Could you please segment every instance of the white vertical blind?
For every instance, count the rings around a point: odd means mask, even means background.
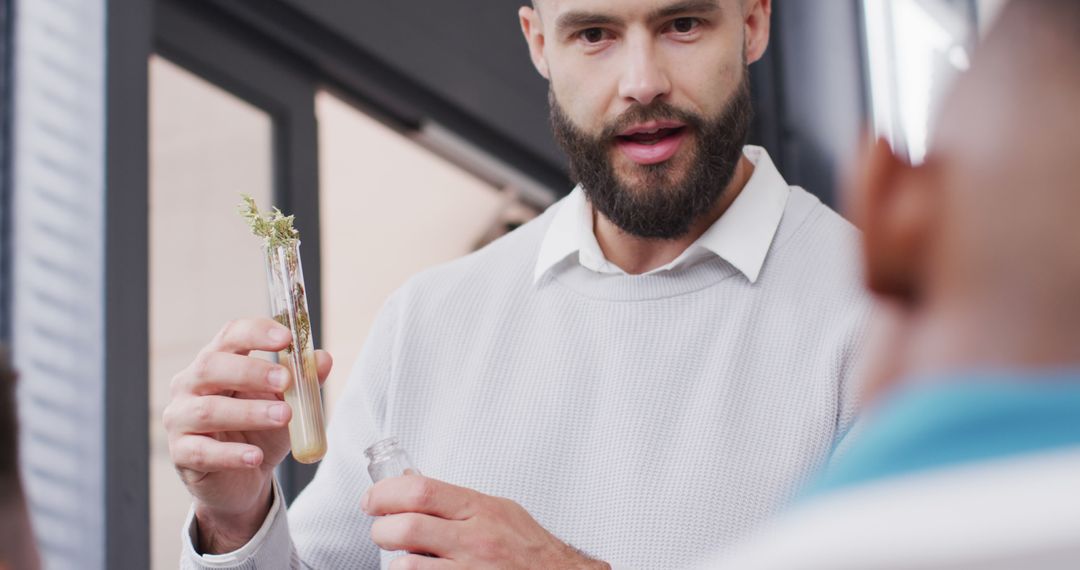
[[[10,83],[8,59],[10,51],[10,34],[8,34],[10,18],[10,0],[0,0],[0,340],[5,340],[8,332],[9,318],[7,303],[10,277],[8,262],[10,254],[9,223],[9,200],[10,196],[9,179],[9,122],[11,110],[11,99],[9,95]]]
[[[22,467],[31,512],[46,569],[92,569],[104,567],[103,411],[104,407],[103,317],[104,185],[105,0],[15,0],[14,88],[13,244],[12,339],[15,363],[21,373],[18,397],[22,427]]]

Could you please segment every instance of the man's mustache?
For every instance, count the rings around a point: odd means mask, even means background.
[[[652,121],[676,121],[684,124],[687,128],[700,131],[706,123],[705,119],[692,112],[680,109],[666,102],[658,102],[645,106],[636,104],[625,111],[603,129],[599,138],[606,141],[610,141],[631,127],[635,125]]]

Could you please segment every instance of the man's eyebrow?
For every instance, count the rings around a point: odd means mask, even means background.
[[[722,8],[716,0],[684,0],[658,9],[649,14],[648,20],[651,21],[663,20],[686,13],[709,13],[718,11]]]
[[[560,35],[570,30],[604,26],[609,26],[618,23],[618,19],[612,16],[598,13],[593,13],[581,11],[571,11],[559,16],[556,21],[556,32]]]
[[[561,15],[557,18],[555,27],[558,35],[574,29],[617,25],[621,22],[617,17],[605,14],[580,11],[572,11]],[[692,13],[712,13],[722,9],[716,0],[683,0],[655,10],[648,15],[649,22],[667,19],[681,14]]]

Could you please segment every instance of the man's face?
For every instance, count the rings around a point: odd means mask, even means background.
[[[686,234],[693,219],[709,211],[733,176],[752,117],[748,89],[745,3],[736,0],[543,0],[537,3],[543,34],[541,67],[550,80],[552,117],[556,138],[569,156],[572,173],[597,209],[626,232],[642,237],[671,239]]]

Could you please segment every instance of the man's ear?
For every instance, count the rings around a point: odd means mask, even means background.
[[[745,24],[745,45],[746,63],[750,64],[759,60],[764,54],[768,46],[770,37],[772,4],[771,0],[748,0],[745,6],[744,18]]]
[[[849,192],[850,212],[856,224],[863,232],[863,250],[865,274],[869,288],[876,294],[909,307],[919,301],[925,278],[924,272],[937,213],[940,207],[935,166],[930,161],[918,166],[911,165],[908,160],[897,155],[886,141],[879,139],[865,153],[851,180]]]
[[[550,80],[548,65],[544,55],[545,38],[540,15],[533,7],[523,6],[518,11],[522,32],[528,45],[531,59],[534,66],[543,78]]]

